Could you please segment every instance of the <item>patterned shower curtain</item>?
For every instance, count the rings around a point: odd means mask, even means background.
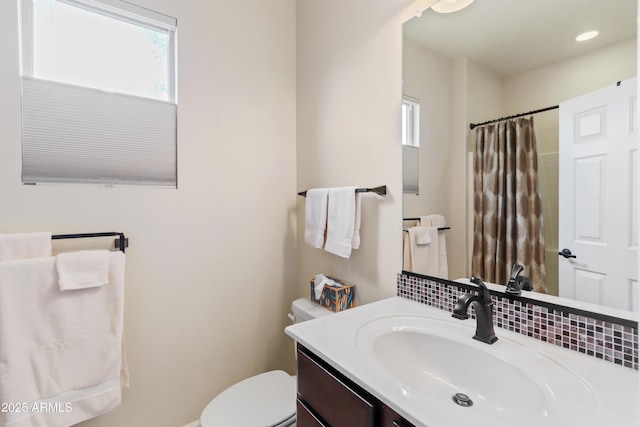
[[[493,283],[506,284],[513,265],[518,263],[526,267],[522,274],[531,278],[535,291],[546,293],[545,254],[541,200],[539,183],[536,141],[532,119],[520,118],[477,127],[476,146],[474,157],[474,240],[472,260],[472,275]]]

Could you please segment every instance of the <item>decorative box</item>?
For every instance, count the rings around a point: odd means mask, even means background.
[[[329,310],[336,312],[342,311],[356,306],[355,297],[355,285],[349,282],[326,276],[343,286],[335,287],[324,285],[322,293],[319,299],[315,299],[314,282],[313,277],[310,282],[311,300]]]

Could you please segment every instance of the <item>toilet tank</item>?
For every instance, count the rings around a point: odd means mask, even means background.
[[[313,302],[308,298],[301,298],[293,301],[291,308],[292,312],[289,316],[293,323],[297,323],[333,314],[334,313]]]

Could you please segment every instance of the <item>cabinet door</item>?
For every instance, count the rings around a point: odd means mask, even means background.
[[[380,416],[380,423],[377,425],[380,427],[414,427],[412,424],[405,420],[397,413],[387,406],[381,403]]]
[[[304,404],[299,400],[297,402],[297,414],[296,427],[328,427],[319,420],[316,416],[312,414]]]
[[[332,427],[374,427],[374,405],[336,376],[306,354],[298,349],[298,390],[299,398],[312,409]]]

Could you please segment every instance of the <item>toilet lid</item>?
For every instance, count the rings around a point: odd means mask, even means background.
[[[202,427],[226,426],[243,427],[270,427],[277,426],[295,416],[296,406],[296,382],[290,375],[283,371],[270,371],[244,380],[231,386],[216,397],[206,406],[201,415],[200,422]]]

